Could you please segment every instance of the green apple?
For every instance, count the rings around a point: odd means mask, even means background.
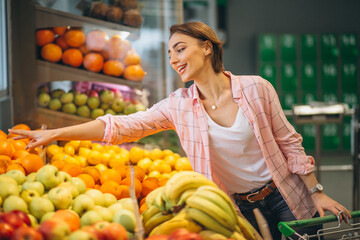
[[[136,111],[145,111],[146,109],[146,108],[142,103],[138,103],[135,105]]]
[[[98,222],[93,225],[98,231],[103,232],[103,229],[109,225],[110,223],[111,222],[104,221],[100,221]]]
[[[36,217],[39,221],[42,217],[42,216],[48,212],[53,212],[55,209],[53,203],[48,199],[41,197],[34,197],[30,203],[29,207],[30,213]]]
[[[118,203],[114,203],[116,204],[113,204],[109,207],[108,208],[114,215],[118,210],[122,210],[123,208],[122,204]]]
[[[104,110],[105,111],[108,109],[110,109],[110,104],[106,103],[101,103],[100,106],[100,108]]]
[[[44,166],[38,170],[36,178],[36,180],[42,183],[47,190],[55,187],[61,183],[61,176],[59,173],[59,172],[58,168],[52,165],[46,165]]]
[[[38,104],[42,107],[47,107],[51,99],[50,95],[47,93],[40,93],[37,98],[38,102]]]
[[[121,224],[128,232],[134,232],[135,230],[136,224],[136,220],[135,215],[133,212],[126,209],[124,209],[117,211],[114,215],[112,221],[113,222]]]
[[[118,112],[118,113],[123,111],[125,107],[125,103],[123,99],[117,98],[115,98],[112,103],[111,105],[111,109],[116,112]]]
[[[62,108],[62,112],[70,114],[75,114],[77,110],[77,108],[75,104],[73,103],[67,103],[63,105]]]
[[[9,212],[13,210],[20,210],[26,213],[30,212],[28,211],[28,207],[27,204],[21,197],[13,195],[8,197],[4,200],[3,207],[3,208],[5,212]]]
[[[85,194],[81,194],[75,198],[72,203],[72,210],[73,210],[80,216],[81,216],[88,211],[92,210],[94,208],[95,204],[92,198],[89,196]]]
[[[95,240],[98,238],[95,235],[89,232],[82,230],[79,230],[72,232],[68,237],[67,239],[70,240]]]
[[[20,185],[24,183],[26,179],[26,177],[24,173],[18,170],[11,170],[5,174],[11,177],[16,181],[18,185]]]
[[[110,104],[113,100],[114,99],[114,95],[113,91],[105,89],[104,89],[99,92],[99,96],[102,103]]]
[[[104,206],[105,200],[102,192],[96,189],[91,189],[87,191],[86,192],[85,194],[91,197],[94,201],[95,205]]]
[[[103,220],[110,222],[111,222],[113,218],[113,214],[112,211],[107,208],[101,206],[97,206],[97,205],[92,209],[95,211],[101,216]]]
[[[68,92],[63,94],[62,94],[60,98],[60,101],[64,104],[72,103],[74,99],[74,94],[72,92]]]
[[[85,93],[77,93],[76,95],[75,93],[74,102],[77,106],[82,106],[86,104],[88,97]]]
[[[67,189],[63,187],[54,187],[56,188],[52,188],[48,193],[48,196],[49,200],[53,203],[56,209],[68,209],[71,204],[72,200],[72,196],[71,192]]]
[[[9,181],[10,182],[0,182],[0,197],[5,200],[8,196],[12,195],[19,196],[19,191],[18,186],[15,180],[12,178],[8,176],[13,182]]]
[[[48,193],[44,193],[46,194],[41,195],[41,197],[49,200]]]
[[[20,196],[27,204],[28,205],[29,205],[32,199],[36,197],[40,197],[40,195],[36,190],[32,189],[29,189],[22,191]]]
[[[70,182],[63,182],[58,185],[58,187],[63,187],[67,189],[71,192],[72,196],[72,198],[76,198],[79,194],[79,193],[76,187],[71,183],[71,179],[70,178]]]
[[[119,200],[117,200],[119,201],[117,202],[121,204],[123,209],[126,209],[133,212],[134,211],[134,207],[132,206],[134,206],[131,198],[123,198]]]
[[[116,197],[113,194],[107,193],[102,194],[104,195],[104,207],[108,207],[117,202],[117,201]]]
[[[78,107],[77,112],[76,111],[77,115],[78,115],[82,117],[89,118],[91,114],[91,112],[90,108],[86,105],[81,105],[83,106]]]
[[[35,181],[33,182],[24,182],[22,186],[22,190],[24,191],[25,190],[31,189],[36,191],[38,192],[40,196],[44,194],[45,188],[44,190],[44,186],[41,182]]]
[[[34,172],[29,174],[26,176],[26,182],[32,182],[36,181],[36,176],[37,174],[38,173]]]
[[[81,227],[86,226],[90,226],[97,222],[101,221],[103,220],[101,216],[95,211],[94,210],[90,210],[83,214],[80,219]]]
[[[72,177],[68,173],[63,171],[59,171],[60,179],[61,177],[61,182],[70,182]]]
[[[90,108],[91,109],[95,109],[99,107],[100,103],[100,101],[98,97],[92,96],[87,99],[87,104]]]
[[[50,100],[49,105],[48,104],[49,109],[56,111],[59,111],[57,110],[61,109],[62,105],[61,101],[59,99],[55,98],[54,98]]]
[[[79,194],[85,193],[86,189],[86,186],[83,180],[77,177],[73,177],[71,178],[71,182],[77,189]]]
[[[45,239],[59,240],[64,239],[71,233],[70,227],[69,226],[65,221],[53,218],[51,218],[44,222],[39,226],[38,231],[40,231],[44,238]]]
[[[45,213],[41,218],[40,223],[41,224],[46,221],[52,218],[55,213],[56,212],[49,212]]]
[[[50,92],[52,93],[50,93],[52,98],[60,98],[64,93],[65,95],[65,91],[62,89],[55,89]]]
[[[116,115],[116,112],[111,109],[107,109],[105,112],[105,116],[107,114]]]
[[[31,214],[27,214],[28,218],[29,217],[31,224],[31,226],[37,229],[39,224],[37,219],[36,218],[36,217]]]
[[[2,205],[3,201],[1,195],[0,198],[0,208]]]
[[[136,112],[136,106],[134,104],[130,104],[126,106],[123,111],[125,115],[128,115]]]
[[[5,174],[1,174],[3,175],[0,175],[0,184],[3,183],[16,183],[17,185],[17,182],[11,177]]]
[[[95,108],[97,109],[93,109],[91,113],[91,117],[92,119],[96,119],[98,117],[103,116],[105,112],[104,110],[100,108]]]

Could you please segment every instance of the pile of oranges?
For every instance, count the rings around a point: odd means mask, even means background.
[[[43,161],[39,155],[41,149],[29,150],[25,149],[30,140],[24,139],[15,140],[13,139],[16,135],[11,134],[7,134],[0,129],[0,174],[6,173],[11,170],[19,170],[27,175],[31,173],[35,172],[43,166]],[[25,124],[18,124],[12,127],[13,129],[30,130],[29,126]]]
[[[80,28],[57,27],[46,29],[40,29],[36,31],[36,43],[40,49],[41,58],[47,61],[56,63],[61,62],[66,65],[78,68],[82,67],[89,71],[96,72],[101,72],[105,74],[117,77],[121,76],[127,80],[136,81],[141,81],[146,74],[141,66],[141,58],[132,47],[128,40],[123,40],[119,35],[114,35],[110,38],[103,30],[94,30],[86,33]]]

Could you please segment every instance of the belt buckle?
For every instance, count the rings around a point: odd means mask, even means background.
[[[256,192],[249,194],[246,196],[247,201],[251,203],[254,203],[256,201],[251,200],[250,197],[256,195],[260,193],[260,191],[256,191]]]

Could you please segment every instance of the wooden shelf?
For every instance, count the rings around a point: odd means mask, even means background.
[[[133,40],[138,39],[140,35],[140,29],[127,26],[98,19],[84,16],[77,15],[69,13],[48,8],[36,5],[36,28],[43,28],[64,26],[81,27],[95,28],[99,28],[103,29],[106,28],[114,30],[122,31],[130,33],[128,39]]]
[[[44,108],[39,107],[38,109],[37,107],[37,113],[35,116],[35,122],[40,123],[46,124],[48,129],[63,127],[84,123],[91,121],[92,119],[69,114]]]
[[[37,60],[37,74],[39,83],[70,80],[68,81],[76,81],[99,82],[110,83],[124,85],[134,88],[141,89],[142,85],[141,81],[139,82],[127,80],[120,78],[109,76],[104,74],[91,72],[83,69],[71,67],[60,64],[45,61],[41,60]]]

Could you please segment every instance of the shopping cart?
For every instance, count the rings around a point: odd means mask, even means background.
[[[360,239],[360,223],[350,223],[360,217],[360,211],[355,211],[350,213],[353,220],[347,218],[346,221],[340,221],[340,215],[344,212],[340,212],[337,216],[333,215],[309,219],[292,221],[288,222],[281,222],[278,224],[278,228],[283,235],[289,239],[300,239],[304,240],[313,239],[321,239],[322,236],[325,239]],[[338,226],[325,228],[318,230],[316,235],[301,235],[291,228],[312,226],[322,224],[329,223],[332,222],[337,222]]]

